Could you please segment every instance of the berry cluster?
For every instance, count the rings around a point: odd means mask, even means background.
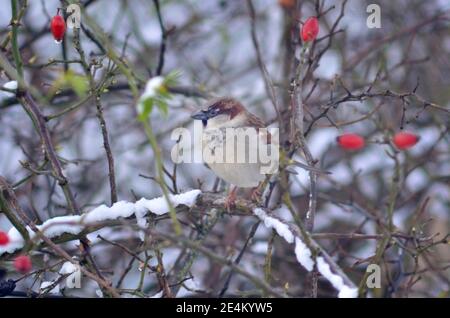
[[[337,137],[337,142],[342,149],[349,150],[359,150],[365,146],[365,141],[363,137],[357,134],[351,133],[347,133],[349,134],[344,134]],[[415,134],[408,132],[397,132],[391,140],[394,146],[399,150],[405,150],[410,148],[414,146],[421,138]]]
[[[348,133],[337,137],[337,141],[340,146],[341,147],[346,150],[357,150],[362,149],[365,145],[365,141],[363,137],[357,134],[352,133]],[[319,23],[317,17],[309,17],[304,23],[300,31],[300,38],[305,42],[311,42],[315,40],[319,32]],[[412,133],[408,132],[399,132],[393,137],[392,142],[398,150],[405,150],[410,148],[418,142],[420,138],[416,135]],[[294,7],[292,3],[288,1],[280,1],[279,4],[286,8]]]

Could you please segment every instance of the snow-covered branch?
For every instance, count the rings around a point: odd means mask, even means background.
[[[141,229],[145,228],[147,224],[145,216],[149,213],[160,215],[170,212],[165,197],[159,197],[154,199],[148,199],[142,198],[134,203],[125,201],[121,201],[117,202],[110,207],[102,205],[88,212],[79,215],[61,216],[52,218],[37,226],[38,229],[48,238],[53,239],[65,234],[71,234],[75,235],[79,234],[86,228],[100,222],[122,218],[128,218],[134,215]],[[12,253],[24,247],[25,241],[19,231],[13,226],[7,234],[11,241],[5,246],[0,246],[0,255],[7,253]],[[169,196],[174,207],[183,206],[192,207],[201,191],[199,190],[192,190],[187,192]],[[37,234],[29,227],[27,227],[30,239],[37,239]]]
[[[278,235],[285,239],[289,244],[295,244],[294,251],[298,261],[308,272],[312,271],[315,265],[322,276],[328,280],[338,292],[338,297],[343,298],[354,298],[358,296],[358,289],[334,261],[312,238],[307,232],[301,232],[292,225],[286,223],[275,216],[268,214],[263,208],[256,208],[252,211],[264,224],[267,228],[274,229]]]
[[[299,263],[308,271],[312,271],[314,267],[338,290],[338,297],[357,297],[358,293],[357,288],[327,253],[314,240],[309,233],[300,231],[294,226],[285,222],[264,209],[255,206],[250,201],[238,200],[235,212],[247,214],[252,211],[263,223],[268,228],[273,229],[287,242],[294,245],[294,252]],[[111,206],[101,205],[88,212],[79,215],[61,216],[52,218],[37,226],[44,236],[50,239],[55,239],[65,234],[80,235],[85,229],[94,227],[101,222],[129,218],[134,216],[140,229],[140,238],[144,238],[144,230],[147,226],[147,220],[146,216],[150,213],[156,215],[163,215],[170,211],[164,196],[152,199],[143,198],[135,202],[119,201]],[[174,207],[186,206],[191,208],[195,205],[211,208],[224,206],[224,199],[221,195],[209,193],[203,193],[199,190],[192,190],[187,192],[169,196]],[[13,226],[8,233],[10,240],[8,245],[0,247],[0,255],[7,253],[13,253],[24,247],[26,242],[18,230]],[[38,234],[27,226],[30,240],[40,241]]]

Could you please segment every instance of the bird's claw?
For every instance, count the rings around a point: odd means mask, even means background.
[[[252,190],[251,195],[251,200],[255,203],[259,205],[261,203],[262,199],[262,195],[261,191],[259,187],[256,187],[256,188]]]
[[[232,190],[228,195],[225,201],[225,207],[230,214],[231,210],[232,209],[236,206],[236,201],[237,197],[236,192],[235,190]]]

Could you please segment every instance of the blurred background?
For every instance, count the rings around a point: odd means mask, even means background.
[[[252,38],[252,20],[262,60],[273,83],[286,126],[289,120],[290,83],[295,73],[295,66],[304,46],[299,36],[299,27],[310,16],[319,16],[320,30],[317,40],[309,47],[306,72],[301,90],[305,109],[304,125],[307,144],[319,167],[332,173],[317,179],[317,208],[314,229],[318,241],[357,286],[360,282],[384,234],[382,223],[388,221],[389,203],[394,204],[393,231],[402,234],[391,239],[382,256],[382,287],[369,292],[369,297],[448,297],[450,290],[450,247],[448,242],[450,207],[450,141],[448,132],[450,101],[450,2],[443,0],[378,1],[381,11],[381,28],[367,28],[367,6],[374,1],[341,0],[309,1],[253,0],[254,21],[247,1],[210,0],[206,1],[180,0],[143,1],[93,0],[82,2],[80,41],[87,60],[96,65],[94,81],[111,80],[100,96],[114,163],[118,198],[133,202],[142,197],[151,198],[162,195],[161,187],[152,179],[156,175],[154,154],[136,110],[137,101],[129,86],[129,79],[119,72],[108,74],[110,59],[106,56],[97,31],[87,22],[85,14],[104,30],[112,48],[131,71],[141,94],[148,79],[158,75],[162,51],[164,58],[161,76],[177,71],[177,81],[168,88],[167,114],[154,108],[149,119],[162,152],[168,188],[177,193],[193,189],[222,192],[228,188],[202,163],[174,165],[169,154],[175,143],[170,136],[176,127],[192,128],[191,114],[214,96],[231,96],[239,100],[251,111],[276,128],[280,125],[266,89]],[[50,19],[71,1],[28,1],[19,27],[18,42],[24,65],[24,78],[48,100],[41,107],[43,114],[50,117],[47,123],[63,169],[82,211],[88,211],[101,204],[111,205],[108,165],[96,104],[87,91],[78,94],[71,85],[58,86],[68,70],[80,76],[85,76],[72,28],[67,30],[63,43],[56,43],[49,30]],[[31,176],[14,188],[19,202],[28,215],[38,222],[67,213],[65,197],[55,178],[48,171],[38,133],[13,93],[0,90],[0,174],[13,184]],[[131,292],[123,296],[161,296],[161,288],[154,273],[142,271],[142,266],[121,248],[99,239],[98,235],[127,246],[157,266],[155,250],[141,251],[134,221],[119,226],[109,226],[88,235],[97,264],[114,285],[120,280],[120,288]],[[239,262],[244,269],[294,297],[308,297],[309,274],[297,263],[292,247],[260,225]],[[224,213],[200,240],[201,244],[225,258],[234,260],[244,246],[256,218]],[[218,296],[227,281],[229,269],[201,255],[195,255],[175,296]],[[275,186],[269,205],[283,220],[294,221],[281,198],[287,190],[298,214],[303,219],[308,208],[310,190],[308,174],[296,167],[298,175],[289,174],[287,187]],[[169,277],[177,277],[187,250],[167,242],[161,245],[162,261]],[[10,32],[11,6],[8,0],[0,1],[0,44],[3,52],[13,64],[11,44],[4,42]],[[200,208],[193,213],[181,212],[183,232],[193,238],[206,221],[208,208]],[[402,129],[420,135],[420,142],[408,151],[398,151],[388,142],[392,135]],[[248,279],[234,274],[225,296],[262,295]],[[349,153],[337,145],[335,137],[344,133],[357,133],[367,138],[366,148]],[[55,266],[21,282],[21,289],[39,291],[39,281],[55,279],[59,268]],[[98,297],[96,283],[84,277],[82,290],[65,290],[66,295]],[[336,297],[336,292],[327,281],[319,278],[318,297]],[[44,268],[57,256],[36,254],[36,267]],[[170,220],[162,220],[155,225],[159,230],[173,231]],[[77,254],[77,240],[62,245],[73,254]],[[6,231],[12,226],[0,213],[0,229]],[[79,106],[59,116],[51,116],[85,99]],[[0,75],[0,87],[10,80],[3,71]],[[351,238],[353,233],[364,234],[364,239]]]

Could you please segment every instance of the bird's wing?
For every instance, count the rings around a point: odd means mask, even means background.
[[[254,127],[258,128],[262,128],[266,127],[264,121],[255,115],[250,113],[247,114],[247,119],[246,126]]]
[[[269,144],[271,143],[271,134],[266,129],[260,130],[262,128],[266,128],[266,125],[264,121],[257,116],[253,114],[248,112],[247,115],[247,120],[244,126],[253,127],[255,127],[258,133],[259,137],[260,138],[261,138],[264,143]]]

